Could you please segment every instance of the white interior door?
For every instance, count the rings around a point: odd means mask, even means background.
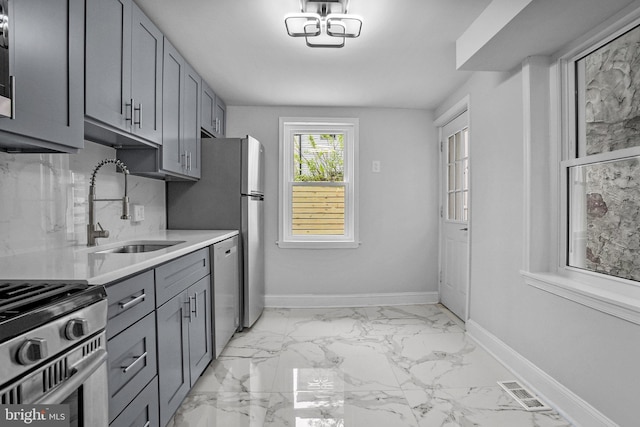
[[[467,317],[469,278],[469,202],[470,198],[469,185],[469,139],[468,112],[466,111],[441,128],[441,204],[440,241],[440,300],[446,307],[465,322]]]

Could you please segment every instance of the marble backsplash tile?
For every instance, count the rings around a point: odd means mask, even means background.
[[[93,169],[102,159],[115,158],[115,149],[86,141],[84,149],[77,154],[12,154],[0,152],[0,256],[61,247],[86,244],[86,226],[88,219],[88,191],[90,176]],[[128,191],[131,203],[144,205],[145,215],[144,221],[121,220],[121,202],[96,202],[96,216],[103,228],[110,231],[110,238],[98,240],[100,244],[112,241],[135,238],[153,231],[166,229],[165,198],[165,181],[133,176],[128,177]],[[113,164],[102,166],[97,175],[96,186],[96,198],[120,198],[124,192],[124,176],[116,172]]]

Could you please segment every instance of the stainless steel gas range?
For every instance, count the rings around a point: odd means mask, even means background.
[[[105,287],[73,283],[0,283],[0,406],[6,406],[0,413],[0,422],[4,413],[18,416],[31,405],[50,405],[57,408],[66,408],[58,404],[68,405],[69,426],[108,426],[108,405],[106,337],[107,302]]]

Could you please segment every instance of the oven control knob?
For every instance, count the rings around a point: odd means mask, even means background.
[[[17,354],[17,360],[20,364],[24,365],[28,365],[36,362],[40,360],[44,359],[48,356],[47,343],[45,339],[37,338],[33,338],[25,341],[19,348]]]
[[[76,319],[72,319],[68,321],[65,327],[64,333],[65,337],[69,340],[75,340],[80,338],[84,336],[88,333],[88,322],[86,319],[78,318]]]

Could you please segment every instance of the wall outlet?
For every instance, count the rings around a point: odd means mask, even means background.
[[[372,161],[372,172],[377,173],[379,173],[381,170],[381,163],[379,160],[376,160]]]
[[[135,222],[140,222],[144,220],[144,205],[141,205],[135,204],[131,207],[133,207],[133,211],[132,220]]]

